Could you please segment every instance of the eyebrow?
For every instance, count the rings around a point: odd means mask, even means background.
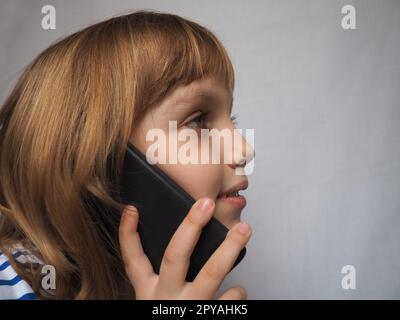
[[[185,96],[184,97],[174,98],[171,103],[168,103],[168,109],[163,112],[169,114],[173,114],[180,113],[184,111],[188,110],[188,106],[194,104],[190,101],[201,98],[200,99],[210,100],[214,102],[219,100],[216,95],[212,89],[207,89],[201,88],[196,90],[194,90],[190,93],[189,97]],[[229,107],[229,113],[232,114],[233,102],[234,98],[232,93],[231,96],[230,94],[231,100]]]
[[[210,98],[215,100],[215,94],[211,91],[206,90],[208,91],[201,90],[194,94],[193,93],[193,97],[199,96],[203,96],[207,98]],[[229,112],[231,113],[232,111],[234,98],[232,94],[231,96],[231,100],[229,108]]]

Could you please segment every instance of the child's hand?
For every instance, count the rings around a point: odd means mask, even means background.
[[[138,214],[137,210],[126,207],[122,216],[119,231],[119,237],[122,256],[127,274],[135,290],[136,299],[213,299],[216,292],[233,265],[240,252],[251,236],[251,229],[247,224],[239,223],[229,231],[225,240],[209,259],[198,274],[193,282],[185,282],[191,254],[199,238],[202,229],[212,217],[215,205],[211,199],[203,198],[195,203],[175,233],[167,247],[161,264],[159,276],[155,273],[150,262],[144,252],[141,243],[137,230]],[[217,299],[246,299],[247,295],[244,289],[238,286],[229,288]]]

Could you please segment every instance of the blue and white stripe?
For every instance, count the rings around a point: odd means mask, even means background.
[[[24,280],[15,272],[6,256],[0,251],[0,300],[30,300],[37,299],[36,295],[26,281]],[[22,253],[17,251],[12,256],[19,261],[21,261],[17,258],[23,258]]]

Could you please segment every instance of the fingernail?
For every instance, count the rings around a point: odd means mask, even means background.
[[[138,213],[137,209],[133,206],[132,205],[128,205],[126,208],[125,213],[132,216],[136,214],[138,214]]]
[[[203,198],[203,200],[202,198],[199,204],[199,209],[205,212],[209,210],[212,206],[213,205],[213,201],[211,199],[207,198]]]
[[[248,235],[248,234],[250,231],[250,227],[247,223],[241,222],[237,225],[237,226],[236,230],[243,235]]]

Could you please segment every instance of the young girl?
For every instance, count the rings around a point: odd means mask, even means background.
[[[108,299],[125,298],[148,299],[246,299],[246,291],[240,287],[232,287],[219,297],[214,296],[251,234],[251,227],[239,219],[246,200],[236,192],[247,187],[247,176],[234,174],[236,169],[242,167],[252,159],[254,152],[249,144],[241,137],[246,147],[244,153],[232,149],[232,164],[159,164],[161,168],[197,200],[174,235],[166,250],[159,274],[155,274],[143,249],[136,229],[140,213],[132,206],[125,206],[112,198],[106,175],[108,158],[120,170],[128,141],[145,153],[148,146],[146,134],[153,127],[167,131],[169,120],[177,121],[177,130],[212,128],[234,130],[235,126],[231,114],[234,72],[231,62],[222,44],[210,31],[196,23],[175,15],[149,11],[138,11],[92,25],[57,42],[42,52],[25,70],[0,111],[0,298],[11,299]],[[204,226],[213,215],[230,229],[225,240],[211,257],[193,282],[185,282],[190,255]],[[83,200],[88,194],[124,214],[118,216],[119,232],[118,242],[109,236],[103,222],[114,220],[99,208],[97,216],[90,214]],[[55,288],[44,283],[44,266],[50,266],[47,270],[55,270]]]

